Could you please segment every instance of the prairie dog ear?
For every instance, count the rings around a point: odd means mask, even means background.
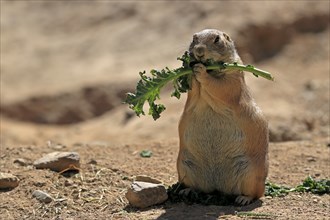
[[[228,34],[224,33],[223,34],[223,35],[227,41],[232,42],[232,41]]]
[[[194,43],[198,42],[198,38],[197,34],[194,34],[193,37],[193,41]]]

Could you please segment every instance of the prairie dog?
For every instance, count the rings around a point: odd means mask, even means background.
[[[250,95],[244,79],[244,73],[240,71],[215,71],[208,73],[205,66],[201,63],[209,59],[231,63],[235,62],[242,63],[232,40],[226,33],[212,29],[207,29],[193,35],[193,40],[190,45],[189,52],[194,59],[201,62],[193,66],[192,88],[189,92],[183,113],[179,123],[180,148],[177,163],[179,181],[188,187],[208,193],[214,191],[218,191],[228,194],[237,195],[236,202],[241,205],[249,204],[253,200],[263,196],[265,187],[265,181],[268,171],[268,124],[261,112]]]

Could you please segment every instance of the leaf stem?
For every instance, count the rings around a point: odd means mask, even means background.
[[[225,69],[232,70],[238,70],[245,71],[253,73],[256,77],[260,76],[264,78],[269,80],[274,81],[274,77],[268,72],[254,67],[255,66],[249,65],[245,65],[234,63],[231,64],[225,63],[221,64],[215,64],[208,66],[206,66],[207,70]]]
[[[215,64],[207,66],[206,67],[207,70],[216,70],[223,69],[234,70],[238,70],[245,71],[253,73],[256,77],[260,76],[264,78],[269,80],[274,81],[274,77],[268,72],[254,67],[251,65],[245,65],[234,63],[232,64],[224,63],[222,64]],[[190,68],[179,68],[174,70],[177,74],[170,77],[164,83],[161,87],[167,83],[167,82],[184,75],[191,74],[192,74],[192,69]]]

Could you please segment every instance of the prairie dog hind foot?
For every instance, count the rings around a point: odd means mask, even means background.
[[[253,201],[253,197],[246,196],[240,195],[242,196],[237,196],[236,200],[235,198],[235,203],[242,206],[248,205]]]

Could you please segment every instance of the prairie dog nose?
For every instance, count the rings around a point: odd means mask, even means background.
[[[206,47],[205,45],[196,45],[194,49],[194,53],[196,57],[201,57],[205,55]]]

